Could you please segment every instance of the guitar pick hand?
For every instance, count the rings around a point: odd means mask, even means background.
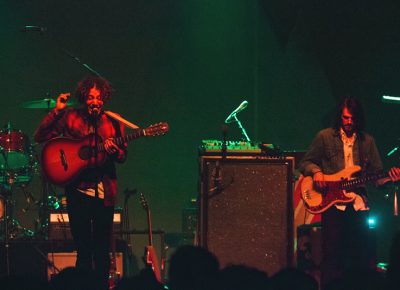
[[[324,179],[324,174],[320,171],[316,172],[313,176],[313,180],[316,185],[320,188],[322,189],[322,188],[326,187],[326,183]]]
[[[105,140],[104,145],[105,151],[109,154],[113,154],[118,153],[118,157],[119,156],[124,154],[123,150],[122,150],[117,146],[112,138],[109,138]]]

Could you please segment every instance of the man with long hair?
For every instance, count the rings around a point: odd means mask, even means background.
[[[357,165],[361,167],[361,175],[376,174],[382,172],[382,162],[373,137],[363,131],[364,127],[364,119],[363,112],[360,102],[354,98],[347,97],[339,104],[334,126],[320,131],[315,138],[300,164],[300,172],[305,176],[311,176],[314,182],[314,186],[322,191],[326,189],[327,183],[325,179],[327,175],[335,174],[342,170],[352,168]],[[364,185],[354,189],[355,199],[351,203],[335,204],[322,213],[322,241],[323,259],[321,267],[322,281],[323,286],[336,279],[341,278],[346,271],[365,269],[373,267],[373,261],[368,248],[368,226],[367,221],[369,208],[366,191]],[[377,180],[375,185],[380,186],[390,181],[400,181],[400,169],[395,167],[388,172],[388,177]]]
[[[103,105],[111,96],[111,87],[107,80],[100,77],[91,76],[79,81],[75,94],[77,99],[84,107],[80,109],[68,108],[67,103],[70,93],[63,93],[58,96],[55,108],[42,121],[35,133],[35,141],[41,143],[61,135],[75,139],[82,139],[89,136],[94,147],[102,141],[107,155],[104,162],[97,164],[80,172],[79,176],[64,187],[67,199],[67,207],[71,231],[77,251],[76,267],[84,271],[93,270],[99,283],[98,289],[107,290],[110,263],[109,252],[117,190],[117,183],[115,162],[124,162],[127,156],[126,144],[118,145],[112,139],[124,135],[124,127],[116,121],[103,114]],[[95,148],[93,154],[97,153]]]

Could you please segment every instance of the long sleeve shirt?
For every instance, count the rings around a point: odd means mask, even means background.
[[[42,121],[35,133],[34,138],[36,142],[41,143],[45,142],[55,137],[62,136],[77,139],[81,139],[89,135],[94,133],[94,127],[88,115],[83,109],[79,110],[70,108],[57,113],[53,109]],[[124,154],[119,156],[118,154],[107,155],[105,162],[99,165],[95,168],[86,168],[79,174],[78,178],[66,186],[66,191],[70,187],[83,190],[96,188],[97,184],[101,181],[104,188],[104,205],[115,205],[117,193],[117,182],[115,162],[119,163],[124,162],[127,156],[126,144],[119,147],[123,150]],[[104,114],[102,114],[97,122],[97,136],[100,136],[99,141],[124,135],[124,126]]]
[[[345,167],[345,159],[343,142],[339,131],[332,128],[328,128],[320,131],[313,140],[308,150],[300,163],[299,170],[305,176],[313,176],[316,172],[321,171],[325,174],[334,174],[344,169]],[[362,169],[363,174],[374,174],[382,171],[382,164],[380,156],[373,137],[365,133],[358,133],[356,141],[354,143],[352,155],[354,165],[359,165]]]

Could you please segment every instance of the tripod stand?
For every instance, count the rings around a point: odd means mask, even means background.
[[[3,219],[4,229],[4,242],[5,254],[6,268],[6,272],[7,276],[10,276],[10,246],[9,239],[10,241],[9,223],[11,220],[10,210],[9,206],[11,202],[10,199],[13,180],[12,178],[11,178],[7,180],[7,184],[5,185],[6,189],[8,187],[3,195],[4,209]]]

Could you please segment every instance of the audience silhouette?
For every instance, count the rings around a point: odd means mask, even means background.
[[[269,290],[269,281],[267,273],[254,268],[243,265],[231,265],[226,267],[220,271],[217,286],[218,290],[240,290],[244,289],[261,290]]]
[[[171,258],[169,268],[169,279],[168,284],[171,290],[208,290],[215,289],[215,284],[217,280],[219,265],[217,258],[211,253],[204,248],[186,245],[177,249]]]
[[[168,276],[169,280],[165,281],[165,285],[159,283],[150,266],[144,269],[136,276],[123,278],[115,288],[117,290],[161,290],[165,289],[176,290],[240,290],[244,289],[259,290],[358,290],[394,290],[400,289],[400,231],[393,238],[390,254],[390,264],[387,272],[383,273],[375,270],[361,269],[351,269],[341,278],[331,282],[322,289],[319,286],[315,278],[299,269],[295,268],[284,268],[270,277],[263,271],[244,265],[229,265],[221,269],[217,257],[204,248],[188,245],[183,246],[177,249],[170,259]],[[43,277],[27,276],[5,276],[0,279],[1,290],[98,290],[100,286],[96,277],[93,272],[72,267],[62,270],[48,282]]]

